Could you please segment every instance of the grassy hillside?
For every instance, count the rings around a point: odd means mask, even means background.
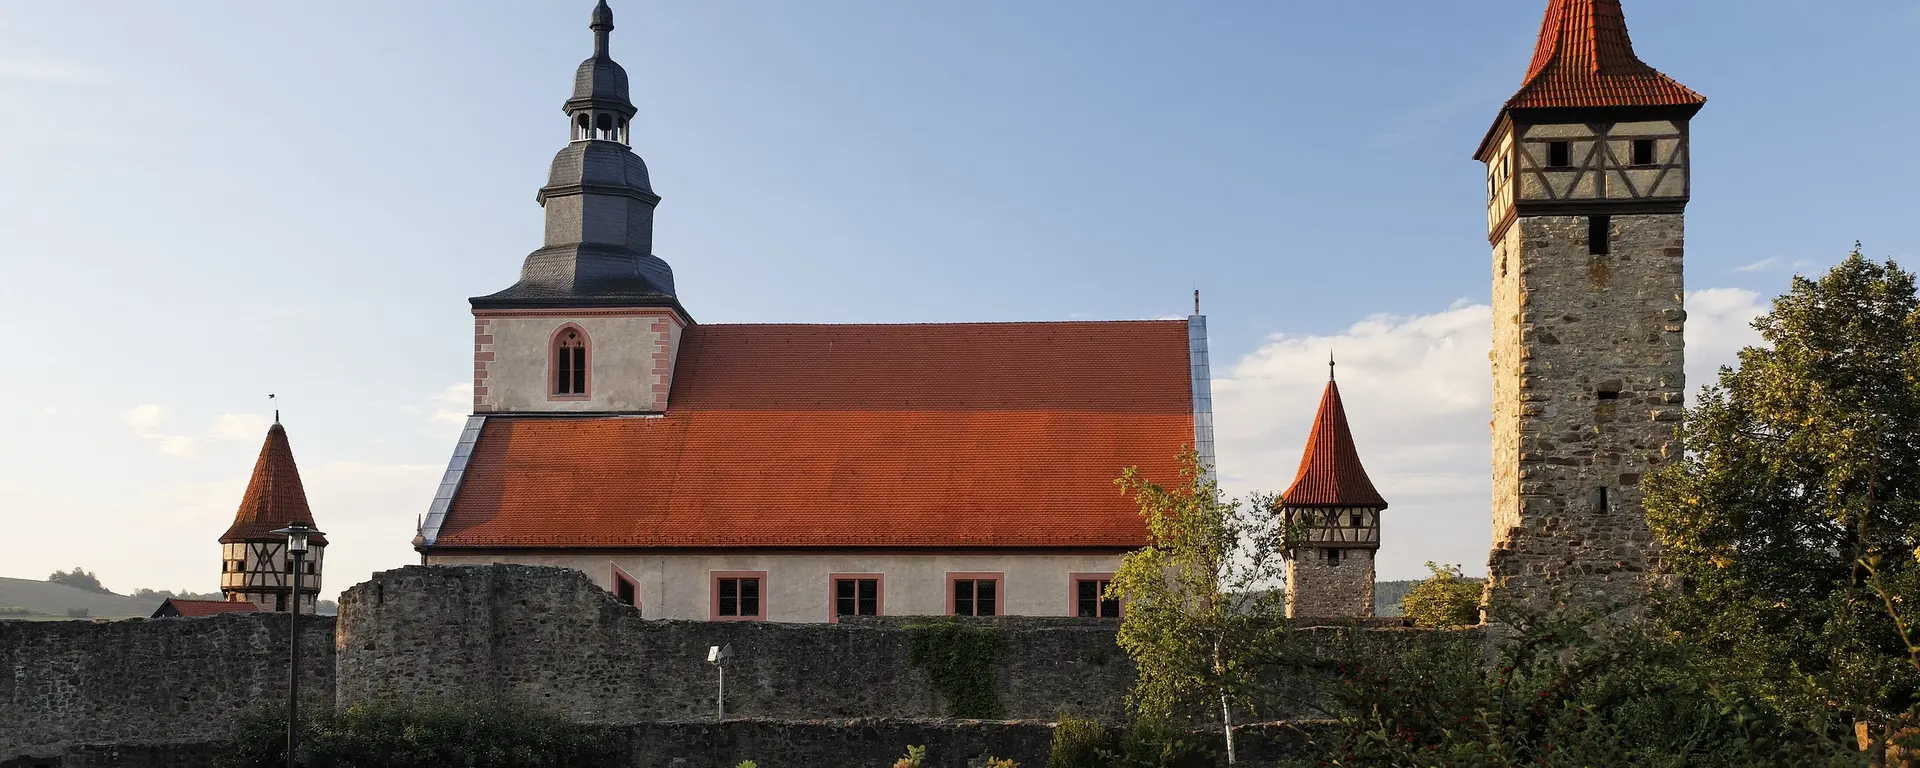
[[[44,581],[0,577],[0,608],[22,608],[42,616],[6,617],[1,618],[67,618],[70,609],[85,609],[88,618],[148,617],[163,600],[159,598],[136,598],[110,593],[104,594]]]

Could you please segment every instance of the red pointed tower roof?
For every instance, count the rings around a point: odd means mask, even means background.
[[[233,524],[219,540],[222,544],[258,540],[276,540],[284,538],[271,532],[295,523],[316,528],[284,427],[276,421],[269,430]],[[309,543],[318,546],[325,546],[324,538],[314,537]]]
[[[1387,507],[1386,503],[1368,478],[1357,453],[1337,385],[1330,376],[1294,482],[1282,496],[1282,505],[1312,507]]]
[[[1619,107],[1699,107],[1707,99],[1641,61],[1634,52],[1620,0],[1550,0],[1533,59],[1521,90],[1505,104],[1508,109]]]

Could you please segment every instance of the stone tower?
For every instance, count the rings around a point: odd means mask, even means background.
[[[219,539],[223,551],[221,589],[229,602],[251,602],[264,611],[288,611],[291,600],[293,558],[287,551],[287,537],[272,532],[294,524],[316,527],[284,427],[276,421],[269,429],[233,524]],[[310,548],[303,562],[298,608],[303,613],[315,612],[323,570],[325,539],[317,536],[309,539]]]
[[[1288,617],[1324,618],[1373,616],[1375,561],[1380,542],[1380,513],[1388,506],[1369,480],[1358,456],[1336,382],[1332,378],[1331,372],[1295,480],[1280,500],[1289,540],[1286,571]]]
[[[629,97],[627,72],[609,55],[614,14],[603,0],[590,15],[595,51],[576,69],[571,96],[563,104],[570,140],[552,161],[549,178],[536,197],[545,213],[544,244],[525,258],[519,281],[504,290],[470,300],[475,323],[474,412],[660,413],[666,410],[674,362],[683,330],[692,321],[677,300],[671,267],[652,253],[654,210],[661,199],[652,191],[646,163],[630,149],[630,121],[638,112]]]
[[[1658,560],[1641,505],[1640,479],[1675,454],[1684,398],[1683,215],[1690,189],[1689,121],[1706,103],[1703,97],[1642,62],[1633,51],[1619,0],[1551,0],[1524,86],[1506,104],[1475,155],[1487,168],[1489,239],[1493,249],[1493,548],[1489,561],[1488,617],[1499,622],[1563,606],[1594,608],[1614,606],[1641,593]]]

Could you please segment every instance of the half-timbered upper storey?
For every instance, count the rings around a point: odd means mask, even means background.
[[[1489,239],[1498,240],[1516,215],[1590,215],[1679,212],[1689,198],[1689,120],[1705,103],[1705,98],[1639,60],[1633,49],[1619,0],[1552,0],[1523,86],[1506,104],[1475,155],[1487,166]]]

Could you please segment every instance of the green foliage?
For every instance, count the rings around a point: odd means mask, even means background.
[[[1647,517],[1682,588],[1663,602],[1660,618],[1701,649],[1718,672],[1784,713],[1806,715],[1841,708],[1868,722],[1884,724],[1908,717],[1920,700],[1920,658],[1913,631],[1920,618],[1920,566],[1911,555],[1920,544],[1920,302],[1912,273],[1862,258],[1859,247],[1818,281],[1800,277],[1754,325],[1768,345],[1742,350],[1739,369],[1722,369],[1689,415],[1682,459],[1649,476],[1645,484]]]
[[[1107,764],[1102,752],[1111,748],[1110,736],[1106,727],[1096,721],[1062,715],[1053,729],[1052,741],[1046,768],[1106,768]]]
[[[38,615],[36,612],[23,607],[15,606],[0,606],[0,616],[23,616]]]
[[[1128,467],[1115,484],[1137,499],[1153,545],[1126,555],[1108,593],[1127,602],[1117,641],[1136,663],[1137,677],[1129,702],[1137,718],[1149,722],[1190,722],[1195,717],[1219,718],[1223,703],[1258,713],[1251,692],[1258,671],[1253,661],[1276,642],[1284,627],[1284,598],[1281,592],[1264,587],[1279,580],[1281,536],[1268,498],[1255,497],[1249,504],[1222,501],[1216,484],[1193,450],[1183,453],[1181,477],[1172,486],[1163,486]]]
[[[906,751],[906,755],[894,763],[892,768],[922,768],[927,754],[925,745],[909,745]]]
[[[1416,627],[1427,628],[1439,628],[1479,624],[1480,601],[1483,590],[1481,582],[1464,578],[1458,565],[1442,567],[1430,561],[1426,564],[1432,575],[1414,586],[1400,602],[1403,615],[1413,620]]]
[[[464,766],[470,768],[558,768],[602,764],[614,757],[611,744],[600,732],[537,709],[502,702],[484,703],[445,701],[416,706],[386,704],[357,705],[338,712],[318,713],[304,720],[299,762],[310,768],[438,768],[442,766]],[[224,768],[278,768],[286,765],[284,712],[274,707],[248,715],[220,764]]]
[[[1340,682],[1329,692],[1341,721],[1336,740],[1316,745],[1321,755],[1296,765],[1438,768],[1546,766],[1572,768],[1589,766],[1739,768],[1767,766],[1866,766],[1843,738],[1845,729],[1831,719],[1787,719],[1720,685],[1691,648],[1633,626],[1600,638],[1576,623],[1548,619],[1533,624],[1505,644],[1490,674],[1478,643],[1467,641],[1422,647],[1382,664],[1357,651],[1337,671]]]
[[[984,768],[1020,768],[1019,764],[1015,761],[1011,759],[993,757],[989,756],[985,761]]]
[[[70,608],[66,610],[66,615],[70,618],[88,618],[90,615],[90,609],[86,608]]]
[[[983,624],[969,624],[953,618],[907,624],[910,640],[910,663],[927,671],[934,687],[946,703],[949,717],[998,720],[1004,711],[997,687],[998,670],[1006,648],[1006,639],[1001,628]]]
[[[757,763],[752,760],[744,760],[737,765],[736,768],[758,768]]]
[[[47,581],[101,594],[113,594],[104,587],[95,574],[86,571],[77,566],[70,573],[57,570],[50,574]]]
[[[1171,725],[1138,720],[1123,733],[1117,750],[1101,752],[1104,762],[1100,764],[1112,768],[1211,768],[1219,764],[1219,757],[1191,732]]]

